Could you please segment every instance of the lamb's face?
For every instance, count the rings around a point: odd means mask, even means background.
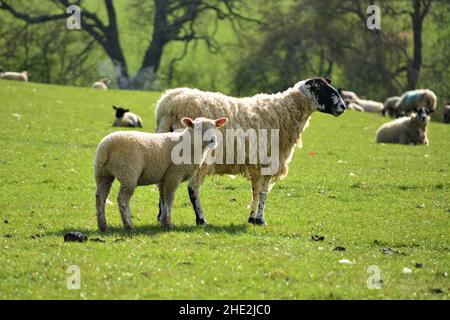
[[[129,109],[125,109],[120,107],[113,106],[113,109],[116,110],[115,116],[117,117],[115,118],[121,118],[125,115],[124,114],[130,111]]]
[[[220,118],[216,120],[213,120],[205,118],[197,118],[193,120],[189,118],[183,118],[182,121],[183,125],[187,127],[192,129],[194,134],[194,139],[197,137],[201,137],[202,141],[202,146],[205,150],[208,149],[214,149],[218,144],[221,134],[218,128],[222,127],[229,120],[226,118]]]
[[[319,78],[308,79],[304,84],[304,89],[308,90],[311,96],[315,97],[316,103],[316,109],[321,112],[331,114],[335,116],[339,116],[345,111],[346,105],[342,98],[338,92],[335,88],[331,86],[331,80],[327,79]]]
[[[425,107],[419,107],[421,108],[417,108],[415,111],[417,115],[417,121],[420,123],[425,123],[430,120],[430,113],[431,113],[430,109],[429,109]]]

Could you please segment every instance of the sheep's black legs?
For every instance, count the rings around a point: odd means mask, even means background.
[[[207,225],[206,219],[205,218],[203,209],[202,209],[199,197],[199,186],[193,185],[188,185],[188,189],[189,197],[193,207],[196,217],[196,224],[199,225]]]
[[[98,227],[100,231],[106,231],[107,228],[105,212],[105,204],[106,200],[111,188],[114,178],[113,177],[109,178],[103,178],[97,180],[96,201],[97,221]]]
[[[250,205],[251,212],[248,221],[249,223],[254,224],[256,220],[257,206],[258,208],[259,198],[259,194],[261,190],[262,185],[261,184],[261,180],[256,178],[255,178],[251,180],[252,184],[252,201]]]
[[[159,210],[157,218],[157,220],[159,223],[162,215],[163,205],[163,188],[162,184],[158,184],[159,194],[159,206],[158,204]]]
[[[119,209],[124,227],[125,229],[129,230],[133,229],[133,225],[131,219],[130,205],[129,204],[131,198],[134,192],[135,188],[135,186],[122,185],[121,184],[118,196],[118,203]]]

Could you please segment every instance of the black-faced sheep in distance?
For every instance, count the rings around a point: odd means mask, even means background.
[[[229,119],[226,129],[243,130],[243,131],[265,129],[270,132],[272,128],[279,131],[279,149],[278,164],[273,174],[262,174],[263,163],[251,164],[247,161],[243,164],[216,164],[209,166],[202,170],[189,181],[188,186],[189,196],[200,224],[207,224],[199,218],[204,216],[199,197],[199,189],[205,176],[209,174],[242,174],[251,181],[253,198],[250,205],[251,211],[248,222],[265,226],[264,211],[266,200],[271,188],[276,181],[286,176],[288,172],[288,165],[293,156],[295,145],[301,146],[301,134],[307,126],[311,115],[316,110],[338,116],[342,114],[346,107],[344,102],[336,89],[331,86],[331,79],[313,78],[301,82],[283,92],[274,94],[259,94],[252,97],[240,98],[231,97],[220,93],[204,92],[196,89],[182,88],[167,90],[157,104],[157,132],[169,132],[178,128],[180,119],[186,116],[193,118],[201,117],[214,118],[225,116]],[[248,148],[246,148],[246,159],[248,159]],[[245,142],[248,146],[248,135]],[[223,133],[224,139],[228,136]]]
[[[140,117],[137,115],[133,113],[128,109],[127,109],[120,107],[113,106],[113,109],[116,110],[115,115],[115,119],[112,125],[115,127],[138,127],[142,128],[143,127],[143,123]]]

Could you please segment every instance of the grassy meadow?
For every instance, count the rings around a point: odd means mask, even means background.
[[[0,299],[346,299],[450,299],[450,126],[432,122],[429,129],[430,146],[377,145],[374,141],[375,131],[387,119],[378,115],[347,112],[339,118],[317,113],[312,116],[310,127],[304,132],[303,149],[296,151],[288,177],[276,185],[270,194],[266,209],[267,228],[247,224],[251,192],[249,182],[242,178],[208,177],[202,190],[202,201],[209,227],[197,227],[184,183],[178,191],[173,212],[175,229],[165,232],[156,222],[158,194],[154,186],[138,188],[132,201],[133,221],[137,229],[131,233],[123,231],[116,202],[118,187],[116,182],[109,198],[115,204],[107,206],[107,219],[110,230],[102,235],[96,228],[93,167],[95,149],[101,138],[114,130],[111,126],[114,116],[112,105],[122,105],[142,116],[145,131],[154,131],[154,107],[160,92],[95,91],[89,88],[78,88],[0,81],[0,104],[3,116],[0,135]],[[67,290],[68,267],[78,265],[81,273],[81,290]],[[63,235],[70,231],[80,231],[97,240],[80,243],[64,243]],[[378,266],[382,278],[381,289],[368,289],[369,266]],[[323,241],[312,241],[311,236],[324,236]]]

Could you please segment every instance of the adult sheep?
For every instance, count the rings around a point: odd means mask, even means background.
[[[401,98],[398,96],[392,96],[394,97],[390,97],[385,100],[384,105],[382,112],[382,115],[385,116],[387,115],[394,118],[397,113],[397,105]]]
[[[403,117],[384,124],[377,130],[376,137],[376,142],[379,143],[412,144],[417,145],[423,144],[428,145],[429,143],[427,136],[427,130],[430,119],[430,113],[429,108],[421,107],[408,117]]]
[[[397,104],[397,117],[408,115],[412,112],[418,108],[422,107],[429,108],[430,112],[434,112],[436,108],[437,104],[437,98],[434,92],[428,89],[416,89],[418,90],[413,90],[405,92],[400,98],[400,100]]]
[[[250,205],[251,212],[248,222],[254,224],[265,225],[264,216],[264,211],[266,200],[271,188],[276,181],[285,177],[288,172],[288,165],[292,158],[295,145],[301,146],[301,134],[307,126],[311,115],[316,110],[338,116],[344,112],[345,104],[337,90],[331,86],[331,79],[313,78],[301,82],[283,92],[274,94],[259,94],[252,97],[238,98],[227,96],[220,93],[204,92],[196,89],[180,88],[166,91],[157,104],[156,114],[157,120],[157,132],[163,132],[174,131],[180,127],[179,123],[182,118],[186,116],[193,118],[201,117],[216,118],[224,116],[229,119],[226,129],[242,129],[243,131],[263,129],[269,130],[278,129],[279,138],[278,161],[275,172],[271,174],[262,174],[263,163],[250,164],[247,149],[246,151],[246,162],[242,164],[216,164],[208,166],[208,170],[202,170],[188,182],[188,188],[189,196],[196,215],[198,224],[207,224],[199,198],[199,188],[206,174],[242,174],[252,182],[252,201]]]
[[[31,75],[32,74],[26,71],[23,71],[19,73],[17,72],[2,72],[1,75],[1,79],[8,80],[24,82],[28,82],[29,78]]]
[[[341,90],[343,89],[339,88],[338,91],[340,95],[344,101],[347,105],[353,102],[353,103],[357,101],[359,98],[355,92],[346,90]]]
[[[364,112],[375,113],[381,113],[383,109],[383,104],[380,102],[375,101],[371,100],[359,99],[359,98],[353,103],[355,103],[361,107],[364,111]]]

